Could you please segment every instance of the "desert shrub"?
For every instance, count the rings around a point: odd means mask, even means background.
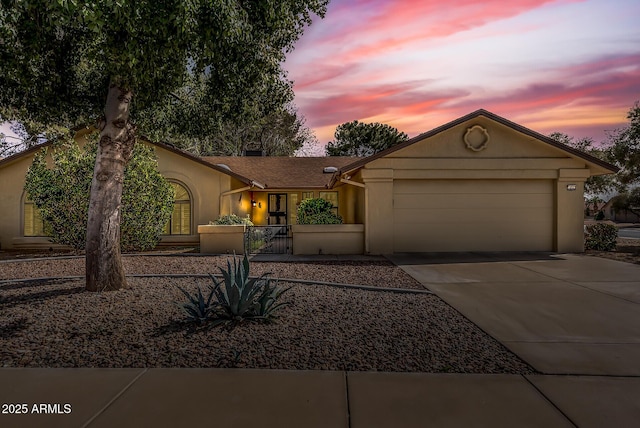
[[[585,244],[585,248],[589,250],[611,251],[616,249],[618,230],[615,225],[606,223],[599,223],[587,226],[586,231]]]
[[[343,222],[341,217],[332,212],[332,203],[326,200],[319,198],[310,198],[302,201],[299,206],[297,212],[297,220],[298,224],[340,224]]]
[[[243,225],[252,226],[254,225],[250,219],[248,215],[245,217],[241,217],[235,214],[231,214],[229,215],[224,215],[220,216],[217,220],[211,221],[208,223],[211,225]]]
[[[601,210],[599,211],[598,211],[594,218],[596,221],[600,221],[605,219],[605,215],[603,211]]]
[[[197,324],[201,324],[207,321],[214,311],[215,306],[213,301],[214,293],[212,288],[206,298],[199,286],[197,289],[197,293],[192,295],[181,287],[178,287],[187,298],[187,302],[176,303],[186,316],[186,322],[193,322]]]
[[[76,249],[84,249],[86,242],[86,231],[91,183],[94,169],[97,147],[95,139],[81,148],[71,139],[55,145],[51,153],[52,165],[48,166],[46,160],[47,152],[45,148],[35,156],[32,164],[27,173],[25,187],[28,196],[40,210],[45,223],[45,229],[53,242],[70,246]],[[134,148],[132,158],[126,166],[123,187],[121,214],[121,248],[125,251],[143,251],[156,246],[172,211],[174,195],[174,189],[159,172],[153,148],[137,143]]]
[[[266,273],[257,278],[250,278],[250,264],[245,253],[242,262],[238,263],[236,258],[233,259],[233,265],[227,260],[227,270],[220,268],[222,279],[218,280],[213,275],[209,274],[213,283],[206,297],[198,287],[198,294],[192,295],[181,289],[189,301],[177,304],[185,311],[187,321],[201,324],[206,321],[211,321],[214,325],[225,323],[236,323],[244,320],[259,321],[270,321],[276,318],[278,310],[290,303],[278,301],[282,295],[289,288],[282,288]]]

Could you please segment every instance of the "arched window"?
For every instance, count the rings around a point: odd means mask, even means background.
[[[48,235],[45,231],[44,221],[39,210],[33,201],[29,200],[24,196],[23,213],[23,236],[28,237],[43,237]]]
[[[166,235],[191,235],[191,198],[187,189],[182,185],[175,182],[169,183],[173,186],[175,193],[173,212],[169,221],[165,226],[164,233]]]

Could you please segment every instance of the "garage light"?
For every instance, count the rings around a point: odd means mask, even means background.
[[[575,184],[567,184],[566,189],[569,191],[575,191],[577,187]]]

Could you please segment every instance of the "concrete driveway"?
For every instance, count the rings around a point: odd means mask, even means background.
[[[640,376],[640,266],[601,258],[577,255],[529,254],[396,254],[388,258],[539,371],[546,374],[565,374],[631,376]]]

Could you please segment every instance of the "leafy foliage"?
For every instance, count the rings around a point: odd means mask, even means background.
[[[341,216],[337,215],[332,212],[332,203],[322,198],[310,198],[302,201],[299,206],[297,212],[297,218],[298,224],[340,224],[343,222]]]
[[[619,172],[614,175],[597,176],[591,177],[587,180],[585,188],[586,192],[592,194],[606,193],[615,190],[623,194],[627,193],[632,188],[640,183],[640,103],[636,102],[626,115],[629,122],[627,126],[609,133],[607,141],[598,146],[589,138],[576,140],[566,134],[554,133],[549,136],[553,139],[613,164],[619,168]]]
[[[231,109],[221,106],[211,107],[210,95],[207,88],[209,77],[204,73],[199,76],[188,76],[183,87],[173,92],[174,98],[169,99],[160,107],[151,111],[144,111],[139,121],[147,130],[147,137],[168,142],[197,156],[241,156],[245,150],[262,150],[268,156],[291,156],[304,145],[316,142],[314,134],[305,124],[305,119],[292,104],[293,96],[291,85],[283,76],[267,81],[262,87],[234,96],[230,102],[243,104]]]
[[[329,0],[302,0],[225,2],[204,0],[165,2],[124,0],[87,2],[32,0],[17,2],[3,2],[0,11],[0,71],[0,120],[16,119],[26,124],[30,136],[42,134],[37,128],[52,124],[69,128],[94,122],[103,115],[105,97],[110,81],[135,92],[132,119],[147,136],[168,141],[199,155],[241,154],[243,148],[236,145],[254,141],[273,155],[291,155],[311,134],[291,104],[293,99],[292,82],[288,80],[281,64],[306,26],[311,24],[312,14],[323,17]]]
[[[626,115],[629,121],[629,125],[612,133],[609,137],[611,144],[608,150],[610,161],[616,165],[620,170],[616,175],[618,183],[618,190],[623,191],[627,190],[630,185],[640,184],[640,103],[636,102]]]
[[[549,135],[549,137],[568,146],[600,159],[608,162],[611,160],[608,152],[605,147],[596,146],[595,142],[590,138],[575,139],[569,135],[558,132],[556,132]],[[614,187],[615,179],[615,175],[602,175],[598,176],[593,176],[588,178],[585,183],[585,193],[592,195],[606,193]]]
[[[96,123],[102,135],[96,162],[96,178],[90,194],[91,202],[87,224],[86,259],[86,288],[91,291],[119,289],[127,285],[117,243],[120,236],[118,210],[122,188],[122,176],[138,131],[151,132],[148,118],[171,102],[185,102],[173,92],[184,86],[189,76],[203,76],[205,80],[205,95],[200,106],[217,120],[236,120],[245,117],[245,100],[256,106],[260,99],[252,93],[269,93],[274,87],[291,85],[285,79],[281,64],[315,14],[324,16],[328,0],[233,1],[215,0],[183,0],[167,1],[139,0],[97,0],[89,2],[70,0],[0,0],[0,114],[3,120],[31,121],[46,125],[55,125],[67,127]],[[188,120],[191,131],[201,129],[206,136],[210,128],[200,128],[200,120]],[[175,123],[169,120],[155,123],[171,130]]]
[[[249,218],[249,216],[245,217],[241,217],[235,214],[228,215],[222,215],[216,220],[209,222],[209,224],[214,225],[243,225],[252,226],[254,225]]]
[[[225,323],[236,323],[244,320],[259,321],[270,321],[276,318],[278,311],[290,303],[279,301],[281,297],[288,289],[278,286],[277,281],[273,281],[267,273],[257,278],[250,278],[250,264],[245,253],[242,263],[238,263],[236,258],[233,259],[233,267],[227,260],[227,270],[220,268],[222,275],[222,281],[209,274],[214,285],[210,289],[209,293],[206,297],[198,287],[198,294],[192,295],[180,288],[189,301],[179,304],[187,316],[187,321],[194,322],[201,324],[206,321],[212,321],[214,325]]]
[[[334,141],[328,143],[326,150],[327,156],[368,156],[386,149],[409,139],[406,133],[399,131],[395,128],[385,124],[377,123],[362,123],[357,121],[340,124],[336,129],[334,136]]]
[[[616,250],[618,231],[615,225],[607,223],[595,223],[597,224],[588,225],[586,231],[585,244],[585,248],[589,250],[608,251]]]
[[[637,215],[640,216],[640,187],[636,187],[627,192],[622,193],[614,197],[612,204],[612,208],[617,211],[628,211]]]
[[[95,141],[89,142],[83,149],[69,137],[55,146],[51,154],[53,166],[49,168],[46,161],[47,152],[45,148],[35,156],[32,164],[27,173],[25,187],[28,195],[41,211],[52,240],[57,243],[71,246],[76,249],[84,249],[86,240],[86,226],[89,203],[89,193],[97,149]],[[144,145],[136,145],[132,159],[125,169],[122,203],[121,248],[126,251],[141,251],[153,248],[158,243],[164,226],[169,219],[172,209],[174,194],[173,188],[157,170],[157,162],[152,148]]]

